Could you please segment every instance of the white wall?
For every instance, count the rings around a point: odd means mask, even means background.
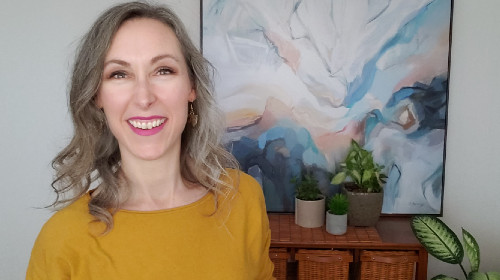
[[[498,15],[500,0],[456,0],[454,9],[450,87],[445,184],[444,199],[444,220],[461,238],[461,226],[473,234],[481,247],[481,269],[485,271],[500,270],[500,149],[498,145],[500,137],[500,79],[499,75],[500,57],[500,33]],[[458,266],[443,264],[431,257],[429,264],[429,276],[444,273],[465,279]],[[466,270],[470,269],[467,263]]]
[[[51,213],[35,208],[44,206],[53,199],[49,184],[52,178],[51,160],[67,141],[71,133],[71,125],[66,107],[66,87],[76,42],[101,11],[116,1],[82,0],[77,1],[49,0],[44,1],[24,0],[18,1],[3,1],[0,14],[0,127],[2,134],[0,141],[0,279],[23,279],[31,248],[41,226]],[[462,225],[476,236],[481,248],[483,270],[500,270],[500,207],[497,202],[500,197],[500,172],[496,173],[499,167],[500,149],[495,145],[500,137],[500,94],[496,91],[500,86],[497,68],[500,64],[500,33],[496,14],[500,7],[500,0],[455,0],[450,91],[444,211],[444,220],[458,233]],[[199,43],[199,0],[171,0],[167,2],[180,14],[194,40]],[[442,272],[461,278],[459,267],[443,264],[430,258],[429,277]]]

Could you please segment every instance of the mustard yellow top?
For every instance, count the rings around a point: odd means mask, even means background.
[[[114,216],[114,228],[106,235],[98,235],[103,228],[101,223],[90,222],[94,219],[88,212],[89,193],[72,204],[56,213],[44,225],[34,245],[27,271],[26,279],[39,279],[56,280],[69,279],[76,280],[103,279],[107,280],[170,279],[272,279],[273,265],[269,257],[270,232],[263,194],[259,184],[250,176],[240,172],[240,182],[238,191],[231,203],[229,215],[221,206],[216,215],[210,215],[214,208],[214,195],[210,192],[200,200],[188,205],[171,209],[147,212],[120,210]],[[236,171],[230,170],[231,177],[236,180]]]

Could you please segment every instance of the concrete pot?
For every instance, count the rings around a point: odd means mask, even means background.
[[[347,214],[342,215],[338,215],[332,214],[327,211],[326,214],[326,231],[331,234],[336,235],[342,235],[346,233],[347,229]]]
[[[320,200],[312,201],[308,201],[302,200],[295,198],[295,223],[302,227],[309,228],[313,228],[320,227],[324,224],[325,220],[325,197],[322,195]]]
[[[382,208],[383,200],[383,192],[377,193],[370,193],[354,192],[346,190],[346,193],[349,201],[348,220],[348,224],[352,226],[375,226],[379,219]]]

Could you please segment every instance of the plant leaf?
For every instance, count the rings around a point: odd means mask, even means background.
[[[432,278],[430,279],[432,280],[459,280],[456,278],[451,277],[441,274],[436,276]]]
[[[472,272],[468,274],[467,280],[500,280],[500,273],[496,272],[490,272],[486,273],[478,272]]]
[[[353,139],[351,139],[351,145],[352,145],[354,149],[360,149],[360,145]]]
[[[351,174],[353,178],[352,178],[355,182],[359,184],[360,182],[361,184],[361,174],[357,171],[359,170],[353,170],[351,173]]]
[[[411,222],[412,229],[416,237],[431,255],[444,262],[452,264],[458,264],[462,262],[464,254],[464,251],[461,243],[456,234],[443,222],[437,218],[430,216],[414,216]]]
[[[365,170],[363,173],[362,179],[362,183],[364,183],[370,181],[370,180],[372,176],[373,172],[372,170]]]
[[[477,272],[472,272],[468,274],[467,279],[468,280],[486,280],[488,279],[485,273]]]
[[[462,231],[464,246],[465,251],[469,259],[471,267],[471,272],[476,272],[479,270],[480,262],[480,251],[479,246],[474,237],[468,232],[464,229],[462,227]]]
[[[486,273],[486,274],[489,280],[500,280],[500,273],[498,272],[490,272]]]
[[[331,184],[333,184],[337,185],[343,182],[346,178],[346,173],[344,172],[340,172],[338,173],[337,173],[334,177],[331,182]]]

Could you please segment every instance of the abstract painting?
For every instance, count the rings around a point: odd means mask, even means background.
[[[315,175],[323,192],[328,195],[338,192],[339,186],[329,184],[330,176],[337,171],[347,152],[351,139],[355,140],[373,153],[376,162],[383,165],[389,178],[384,188],[383,214],[441,214],[442,207],[448,90],[450,35],[453,0],[202,0],[202,52],[218,71],[215,81],[217,99],[226,116],[227,132],[225,143],[241,164],[241,168],[258,180],[263,189],[268,212],[293,212],[295,186],[291,181],[306,171]]]

